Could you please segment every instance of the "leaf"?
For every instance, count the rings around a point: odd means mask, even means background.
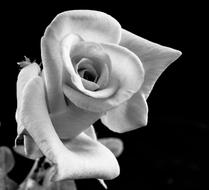
[[[7,174],[7,173],[11,171],[14,166],[15,162],[13,155],[10,149],[4,146],[0,147],[0,170],[1,170]]]

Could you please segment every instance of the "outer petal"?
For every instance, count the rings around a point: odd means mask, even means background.
[[[61,139],[72,139],[83,131],[87,129],[90,125],[97,121],[101,116],[101,113],[96,113],[84,110],[75,106],[72,102],[68,101],[68,107],[62,112],[54,114],[50,114],[51,120],[56,131],[58,135]]]
[[[87,127],[86,123],[83,123],[82,118],[80,124],[78,125],[79,121],[77,124],[75,121],[79,120],[80,116],[80,115],[75,116],[75,119],[71,120],[73,121],[67,120],[72,116],[70,114],[70,117],[66,113],[66,115],[55,117],[53,117],[54,122],[56,125],[55,129],[58,134],[62,137],[61,140],[64,140],[73,138],[75,133],[75,132],[80,133],[77,131],[80,131],[79,128],[83,127],[82,124]],[[39,158],[43,155],[36,143],[34,141],[29,134],[25,135],[20,134],[17,138],[15,147],[14,146],[14,150],[23,156],[31,159],[35,159]],[[85,130],[84,133],[86,134],[94,140],[97,140],[96,134],[94,129],[93,126],[91,126]],[[91,118],[88,118],[88,116],[90,115],[86,114],[87,118],[87,122],[90,119],[91,121]],[[18,143],[17,141],[19,141],[22,143]],[[72,117],[74,115],[73,113]]]
[[[62,161],[61,163],[63,167],[63,174],[69,176],[69,177],[75,175],[75,178],[93,178],[108,179],[112,179],[118,176],[119,174],[119,167],[116,159],[110,150],[97,141],[93,140],[88,136],[86,134],[82,133],[77,137],[68,142],[64,141],[65,146],[70,150],[66,156],[68,156],[70,160],[69,159],[67,163],[64,157],[62,157]],[[62,175],[56,177],[59,179]],[[73,163],[75,164],[71,166],[72,162]]]
[[[181,52],[177,50],[154,43],[133,34],[125,30],[122,30],[122,39],[121,37],[120,45],[125,47],[132,51],[139,57],[142,62],[143,66],[145,70],[145,74],[144,81],[140,89],[132,98],[115,109],[109,111],[101,118],[103,123],[109,128],[114,131],[119,132],[124,132],[136,129],[147,124],[148,110],[146,101],[155,83],[162,72],[166,69],[168,65],[175,61],[181,54]]]
[[[117,107],[116,108],[109,111],[104,115],[101,118],[101,122],[102,120],[103,124],[113,131],[121,133],[136,129],[147,124],[148,108],[144,95],[141,93],[137,92],[127,101]]]
[[[97,138],[95,130],[92,124],[89,128],[84,131],[84,133],[94,140],[97,141]],[[98,179],[99,183],[106,189],[107,189],[107,186],[103,179]]]
[[[47,28],[45,34],[47,37],[48,33],[53,32],[55,36],[58,41],[62,40],[63,38],[64,37],[70,34],[77,34],[81,36],[85,41],[91,41],[101,43],[99,42],[106,43],[119,43],[121,35],[121,27],[120,25],[114,18],[107,14],[102,12],[89,10],[71,10],[73,11],[68,11],[58,14]]]
[[[41,147],[42,152],[44,152],[48,151],[46,144],[45,139],[50,139],[47,141],[53,142],[53,138],[57,139],[58,143],[55,142],[54,149],[58,150],[59,148],[62,144],[54,129],[54,128],[51,124],[49,128],[48,126],[48,122],[50,123],[51,121],[49,117],[48,112],[46,105],[44,90],[44,86],[41,77],[36,76],[38,77],[35,77],[31,80],[29,82],[26,86],[23,93],[21,110],[20,111],[20,120],[22,124],[24,127],[34,140],[39,146],[40,148],[40,143],[42,148]],[[37,125],[37,128],[33,127]],[[37,137],[39,141],[37,143]],[[48,135],[45,134],[47,131]]]
[[[18,102],[22,101],[19,99],[21,99],[23,90],[28,81],[33,78],[33,77],[38,75],[40,71],[40,66],[39,68],[38,64],[34,63],[29,63],[28,65],[21,69],[20,73],[19,73],[16,86],[17,90],[17,95],[16,93],[18,104],[22,104]]]
[[[154,43],[138,36],[130,32],[123,29],[122,30],[122,34],[121,38],[120,45],[125,47],[132,51],[133,52],[139,57],[142,62],[143,66],[145,70],[145,77],[144,82],[141,88],[141,92],[144,94],[146,99],[147,99],[154,85],[158,78],[165,69],[181,55],[181,52],[177,50],[164,46]]]
[[[99,142],[106,146],[107,148],[111,150],[116,157],[120,156],[123,151],[124,148],[122,140],[121,140],[117,138],[109,137],[111,138],[103,138],[99,139]]]
[[[20,154],[29,158],[34,159],[41,156],[42,155],[41,152],[40,152],[30,136],[23,135],[24,131],[24,127],[21,123],[19,113],[21,109],[22,101],[23,94],[25,86],[27,85],[29,81],[33,79],[34,77],[38,76],[40,72],[40,68],[37,63],[31,63],[29,62],[31,61],[27,60],[25,61],[24,61],[26,66],[23,68],[21,70],[18,76],[16,87],[17,92],[16,97],[17,95],[17,102],[16,119],[18,127],[17,130],[18,136],[16,139],[14,150]],[[19,141],[23,141],[21,143],[17,142]]]
[[[139,90],[143,82],[144,76],[144,71],[141,62],[138,57],[127,49],[116,45],[110,44],[102,44],[105,51],[109,56],[112,63],[112,68],[109,85],[103,90],[92,92],[89,96],[74,89],[66,85],[63,86],[63,90],[66,96],[77,106],[84,109],[88,110],[92,112],[104,112],[113,108],[119,105],[131,97],[135,93]],[[110,91],[114,92],[112,96],[104,98],[104,94],[108,93]]]
[[[64,12],[58,15],[47,28],[43,37],[41,41],[41,48],[42,58],[44,69],[46,84],[47,91],[49,102],[51,112],[59,112],[64,106],[64,98],[62,92],[62,77],[63,63],[60,50],[61,50],[60,44],[63,39],[67,36],[73,33],[79,35],[84,39],[88,41],[118,43],[120,39],[121,33],[121,28],[119,24],[115,19],[108,15],[104,13],[95,11],[83,10],[76,10],[74,11],[70,11]],[[54,102],[55,98],[58,101]]]
[[[20,125],[19,118],[19,111],[22,101],[22,95],[24,88],[29,81],[35,76],[39,76],[38,75],[40,71],[40,66],[39,68],[38,64],[34,63],[30,64],[29,62],[29,65],[26,66],[22,69],[21,70],[18,76],[17,81],[16,87],[17,93],[16,92],[17,102],[16,119],[18,124],[18,128],[17,130],[19,135],[23,130],[21,123]]]
[[[51,162],[55,164],[56,172],[54,178],[56,180],[68,179],[87,178],[97,178],[110,179],[116,177],[119,173],[119,167],[117,161],[112,153],[106,148],[102,145],[96,141],[92,139],[83,133],[74,139],[68,141],[69,143],[65,142],[66,146],[63,145],[63,144],[57,135],[51,122],[48,112],[45,100],[44,89],[43,83],[41,77],[36,77],[27,84],[24,91],[24,95],[22,104],[22,108],[20,114],[20,118],[22,123],[28,132],[33,138],[43,153]]]

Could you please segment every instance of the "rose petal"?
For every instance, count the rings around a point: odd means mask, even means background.
[[[154,43],[138,36],[130,32],[123,29],[122,30],[122,34],[121,38],[120,45],[125,47],[127,48],[136,54],[140,59],[145,69],[145,77],[144,82],[141,88],[141,92],[145,95],[145,99],[147,99],[155,83],[164,70],[181,55],[181,52],[177,50],[164,46]]]
[[[29,81],[35,76],[39,76],[38,75],[40,72],[40,67],[35,63],[28,64],[28,65],[21,69],[21,70],[18,76],[17,81],[16,87],[17,93],[16,92],[17,102],[17,108],[15,117],[18,124],[18,128],[17,129],[19,135],[24,129],[23,130],[22,126],[19,121],[19,111],[22,99],[22,95],[24,88]]]
[[[50,114],[51,120],[56,131],[58,135],[61,139],[71,139],[73,138],[86,129],[92,124],[98,120],[101,116],[101,113],[97,113],[84,110],[75,106],[73,103],[68,100],[68,106],[64,112],[55,114]]]
[[[20,118],[22,123],[28,132],[32,137],[43,153],[51,162],[55,164],[56,172],[54,178],[56,180],[68,179],[87,178],[97,178],[110,179],[116,177],[119,173],[119,167],[117,161],[111,152],[106,148],[102,145],[96,141],[92,139],[83,133],[78,136],[74,139],[65,142],[67,149],[63,144],[57,135],[52,124],[49,116],[45,99],[43,82],[40,77],[36,77],[29,82],[25,88],[24,93],[21,112],[20,113]]]
[[[111,150],[111,151],[116,157],[120,156],[123,151],[124,147],[123,143],[120,139],[116,138],[100,138],[99,141],[101,143],[107,147],[107,148]]]
[[[86,80],[82,78],[82,82],[85,89],[92,91],[94,91],[98,89],[99,89],[99,85],[96,84],[96,83]]]
[[[75,69],[76,71],[80,76],[85,89],[92,91],[96,90],[100,87],[99,86],[97,83],[98,74],[94,67],[93,66],[93,62],[91,60],[84,58],[83,59],[79,61],[79,64],[78,62]],[[86,77],[86,72],[91,78],[91,80],[87,78]]]
[[[148,111],[148,107],[145,98],[143,94],[139,92],[137,92],[127,101],[117,107],[116,108],[109,111],[104,115],[101,118],[102,123],[110,129],[115,132],[117,132],[121,133],[136,129],[140,127],[145,126],[147,123]]]
[[[64,141],[65,146],[70,150],[62,159],[60,165],[60,170],[62,166],[63,167],[63,171],[62,171],[65,176],[72,176],[75,171],[75,176],[73,177],[80,178],[93,178],[108,179],[112,179],[118,176],[119,174],[119,167],[117,161],[112,153],[107,148],[97,141],[91,139],[90,137],[83,133],[80,134],[80,135],[73,139],[69,141]],[[57,180],[60,178],[62,178],[62,174],[60,172],[60,176],[57,176]],[[65,156],[69,157],[68,160]],[[74,163],[72,166],[70,164]]]
[[[44,89],[44,85],[41,77],[34,77],[33,79],[29,81],[29,82],[25,88],[23,94],[23,99],[21,108],[20,113],[20,118],[21,122],[24,127],[34,140],[36,144],[37,144],[44,154],[49,153],[52,149],[58,153],[59,151],[59,147],[63,146],[52,125],[49,116],[45,99]],[[51,143],[52,147],[48,146],[49,143]]]
[[[77,57],[78,60],[78,57],[83,58],[75,65],[75,70],[78,71],[79,69],[83,69],[79,74],[82,78],[82,82],[85,88],[86,89],[92,91],[99,89],[103,89],[108,84],[109,80],[109,74],[111,70],[111,66],[109,63],[109,57],[105,54],[103,53],[103,49],[102,47],[95,44],[83,42],[84,43],[78,43],[81,45],[76,44],[76,49],[75,46],[71,52],[71,56]],[[94,81],[92,81],[96,88],[92,89],[89,89],[85,84],[86,82],[91,83],[91,82],[84,79],[84,73],[87,71],[92,74],[93,78],[94,76]],[[86,57],[84,58],[81,57]]]
[[[120,25],[114,18],[107,14],[102,12],[89,10],[71,10],[73,11],[68,11],[58,14],[47,28],[45,32],[45,37],[46,35],[47,37],[48,33],[53,32],[55,36],[58,41],[62,40],[63,38],[64,37],[72,33],[80,35],[85,41],[91,41],[101,43],[99,42],[108,43],[117,43],[120,41],[121,33],[121,29]]]
[[[144,39],[129,32],[125,30],[122,30],[122,38],[120,44],[121,45],[127,48],[136,54],[141,60],[145,70],[145,78],[140,90],[129,100],[121,105],[115,109],[109,111],[101,118],[103,123],[107,126],[112,130],[116,132],[124,132],[136,129],[147,124],[148,110],[146,101],[156,81],[160,75],[166,68],[170,64],[178,58],[181,54],[181,52],[149,41]]]
[[[108,55],[102,59],[101,50],[94,53],[96,54],[94,55],[93,56],[91,52],[91,58],[92,56],[93,60],[86,58],[82,58],[82,60],[74,66],[76,71],[83,67],[84,70],[82,71],[89,70],[94,74],[96,81],[94,81],[100,90],[104,88],[108,84],[109,80],[109,75],[111,71],[111,67],[110,62]],[[87,47],[84,49],[84,47],[80,46],[76,53],[81,55],[84,57],[89,57],[89,47]],[[85,54],[80,52],[81,48],[84,50]],[[80,74],[81,72],[78,74],[82,77],[84,76]],[[86,89],[89,89],[87,88],[86,88],[84,84],[83,84]],[[108,59],[108,61],[105,60]],[[91,91],[93,91],[92,89]],[[101,60],[98,60],[99,59]]]
[[[14,148],[15,151],[23,156],[34,160],[41,157],[43,155],[38,147],[32,138],[28,135],[24,135],[23,137],[19,136],[19,138],[24,138],[24,140],[23,144],[16,144]],[[83,132],[94,140],[97,140],[97,138],[95,130],[93,126],[92,125]],[[66,138],[66,134],[65,134],[63,139],[68,139],[70,138]],[[59,119],[61,125],[62,118]],[[64,135],[64,132],[63,133]]]
[[[31,137],[32,136],[27,135],[23,135],[22,137],[21,135],[17,138],[24,138],[24,140],[23,144],[16,144],[14,148],[15,151],[23,156],[34,160],[44,155],[42,153],[34,141]],[[92,125],[83,132],[94,140],[98,140],[97,139],[94,127]],[[64,130],[60,132],[60,130],[58,127],[58,134],[64,138],[62,139],[70,139],[68,133],[70,131]],[[68,124],[69,126],[70,121],[65,122],[63,121],[67,119],[65,117],[64,120],[60,117],[56,123],[60,122],[59,126],[63,127],[62,126],[62,122],[63,123],[65,127],[69,128]],[[75,127],[73,124],[73,127],[77,128],[77,123]],[[72,133],[74,134],[74,130]],[[87,117],[88,119],[88,114]],[[81,124],[82,126],[82,123]]]
[[[89,93],[90,97],[64,84],[63,87],[64,94],[77,106],[84,109],[94,112],[104,112],[113,108],[119,105],[131,97],[135,93],[139,90],[143,82],[144,72],[142,65],[138,57],[127,49],[116,45],[110,44],[102,44],[105,51],[109,56],[111,60],[112,64],[112,68],[111,72],[110,81],[108,85],[105,89]],[[114,92],[113,96],[104,98],[110,92]]]
[[[79,36],[75,35],[69,35],[63,40],[62,47],[62,54],[64,67],[63,76],[63,83],[65,83],[74,88],[80,91],[89,96],[93,96],[94,97],[99,95],[97,94],[99,93],[90,91],[84,88],[84,86],[80,77],[76,72],[73,66],[73,65],[77,66],[76,65],[72,63],[75,62],[75,58],[81,58],[79,59],[86,58],[90,59],[94,62],[95,62],[94,66],[102,73],[103,83],[99,85],[103,87],[106,86],[109,81],[109,74],[111,69],[110,60],[109,56],[105,53],[104,48],[99,44],[92,42],[86,42],[82,41]],[[100,98],[104,98],[108,93],[108,97],[112,91],[107,91],[106,89],[106,93],[105,95],[104,92]],[[105,78],[108,78],[108,80],[104,81]],[[106,71],[105,74],[101,71]],[[69,53],[70,51],[70,55],[69,57]]]
[[[43,65],[43,75],[44,77],[47,94],[48,104],[50,112],[54,113],[57,112],[62,111],[63,108],[65,108],[65,103],[63,94],[62,89],[62,78],[63,66],[61,63],[61,57],[59,53],[60,51],[59,43],[55,40],[52,39],[52,37],[43,37],[41,40],[41,54]]]
[[[32,63],[28,65],[21,69],[21,70],[18,76],[17,81],[16,87],[17,89],[17,94],[16,94],[18,102],[19,102],[22,96],[22,93],[25,86],[27,82],[35,76],[37,76],[40,72],[40,68],[37,63]]]
[[[15,162],[13,155],[10,149],[4,146],[1,146],[0,149],[0,171],[6,172],[4,173],[6,174],[11,171],[14,166]]]
[[[46,87],[50,110],[52,112],[59,112],[65,106],[64,99],[62,92],[62,76],[63,66],[62,61],[60,44],[67,35],[76,34],[80,36],[84,39],[88,41],[101,42],[105,42],[118,43],[120,39],[120,34],[121,28],[119,24],[115,19],[108,15],[104,13],[95,11],[85,10],[76,10],[64,12],[56,16],[52,22],[47,28],[43,37],[41,41],[41,46],[42,60],[44,68],[44,74],[46,82]]]
[[[18,76],[16,87],[17,91],[17,104],[16,119],[18,126],[17,130],[18,134],[17,138],[16,139],[14,150],[18,153],[29,158],[34,159],[40,156],[40,151],[37,150],[37,146],[33,143],[30,141],[32,140],[31,137],[27,136],[22,136],[24,132],[24,126],[21,124],[19,114],[19,110],[21,110],[22,99],[25,86],[27,85],[30,80],[39,75],[40,71],[40,67],[36,63],[32,63],[28,62],[28,64],[23,68],[21,70]],[[18,143],[16,142],[22,138],[24,138],[24,143],[20,145],[21,144],[16,144]]]
[[[91,125],[89,128],[84,131],[84,133],[90,137],[94,140],[97,140],[97,138],[95,130],[93,126]],[[103,179],[98,179],[99,183],[106,189],[107,189],[107,186]]]

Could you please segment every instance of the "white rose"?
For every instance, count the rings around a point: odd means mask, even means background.
[[[17,87],[17,96],[18,104],[16,116],[18,127],[18,138],[24,135],[24,144],[26,154],[35,153],[39,149],[56,167],[55,175],[52,177],[56,180],[66,179],[89,178],[112,179],[119,175],[119,166],[113,154],[107,148],[97,141],[92,124],[99,119],[111,130],[117,132],[125,132],[138,128],[147,124],[147,119],[148,109],[146,101],[156,81],[165,68],[180,56],[182,52],[146,40],[127,31],[121,28],[120,24],[112,17],[102,12],[86,10],[75,10],[65,12],[58,15],[47,28],[41,40],[41,53],[43,65],[43,70],[35,63],[29,65],[23,68],[18,76]]]

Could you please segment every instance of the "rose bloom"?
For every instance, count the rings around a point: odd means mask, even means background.
[[[119,166],[117,160],[111,151],[99,142],[96,137],[92,124],[101,119],[102,123],[114,132],[122,133],[139,128],[147,124],[148,108],[146,101],[157,79],[165,69],[181,55],[180,51],[151,42],[121,28],[120,24],[112,17],[102,12],[86,10],[75,10],[59,13],[46,29],[44,35],[41,40],[41,54],[43,67],[42,71],[37,63],[28,64],[20,71],[17,82],[17,107],[16,118],[18,125],[18,135],[16,139],[16,151],[30,158],[34,159],[44,155],[54,166],[54,171],[52,176],[52,180],[74,179],[85,178],[112,179],[119,175]],[[19,145],[23,139],[23,145]]]

